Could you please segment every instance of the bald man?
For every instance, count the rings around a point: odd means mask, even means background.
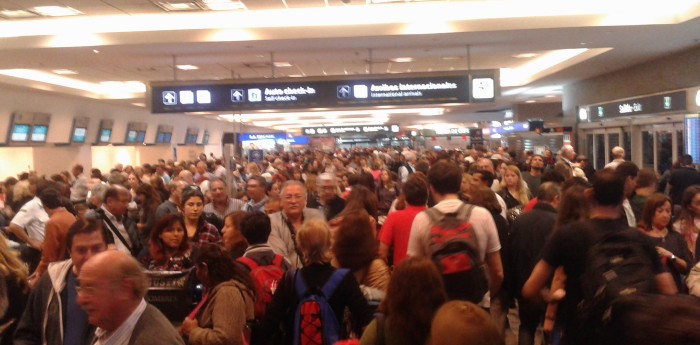
[[[87,261],[83,266],[78,278],[79,284],[77,301],[87,315],[89,323],[98,327],[95,331],[95,344],[164,345],[185,344],[172,325],[162,313],[144,300],[148,287],[148,281],[139,264],[133,257],[118,251],[110,250],[96,255]]]
[[[625,161],[624,157],[625,157],[625,149],[619,146],[615,146],[611,151],[613,159],[612,161],[604,166],[605,169],[616,169],[619,164]]]

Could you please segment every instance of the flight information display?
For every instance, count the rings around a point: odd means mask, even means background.
[[[302,128],[302,134],[313,136],[318,135],[322,136],[329,135],[356,134],[377,133],[398,133],[400,129],[399,125],[392,124],[390,125],[369,125],[347,126],[312,127]]]
[[[700,114],[695,114],[693,115],[686,115],[685,120],[685,152],[693,157],[693,164],[700,164]]]
[[[151,83],[149,89],[152,113],[158,113],[225,111],[274,109],[296,109],[322,107],[345,107],[450,103],[488,102],[495,100],[497,81],[494,73],[486,76],[483,71],[471,78],[474,87],[470,88],[470,73],[463,71],[438,74],[371,75],[352,77],[330,77],[322,79],[306,80],[295,78],[255,81],[232,80],[228,81],[206,81],[186,84],[178,83]],[[470,89],[476,93],[470,95]]]

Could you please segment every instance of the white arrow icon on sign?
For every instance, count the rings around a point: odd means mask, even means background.
[[[242,89],[232,89],[231,92],[231,98],[232,102],[237,103],[244,102],[245,100],[245,94]]]
[[[177,103],[177,96],[175,92],[173,91],[165,91],[162,93],[163,99],[163,104],[166,105],[176,105]]]

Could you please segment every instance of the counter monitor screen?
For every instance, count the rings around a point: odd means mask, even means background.
[[[127,134],[127,141],[128,143],[132,143],[136,142],[137,134],[137,132],[133,130],[129,130]]]
[[[72,142],[77,143],[83,143],[85,142],[86,132],[86,128],[83,128],[79,127],[74,129],[72,138]]]
[[[111,129],[102,129],[100,133],[99,142],[109,142],[111,138]]]
[[[42,125],[34,125],[32,128],[31,137],[31,141],[34,142],[45,142],[48,129],[48,126]]]
[[[16,142],[25,142],[28,140],[29,132],[29,125],[19,124],[17,124],[13,126],[13,127],[11,135],[11,141]]]
[[[145,134],[147,134],[143,131],[138,131],[140,132],[137,132],[136,142],[141,143],[143,143],[145,140]]]

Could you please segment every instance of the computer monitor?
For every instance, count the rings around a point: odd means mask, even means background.
[[[72,142],[77,143],[84,143],[86,138],[86,129],[87,128],[77,127],[73,129]]]
[[[21,124],[15,124],[12,129],[11,134],[11,138],[10,138],[12,142],[26,142],[29,138],[29,133],[30,127],[29,125]]]
[[[134,130],[129,130],[127,133],[127,138],[126,142],[129,143],[135,143],[137,139],[137,132]]]
[[[110,142],[111,136],[111,129],[102,129],[100,133],[99,142],[101,143],[105,143]]]
[[[136,141],[137,143],[141,143],[145,142],[145,131],[138,131],[137,134]]]
[[[30,140],[33,142],[45,142],[48,130],[48,126],[42,125],[35,125],[33,126],[32,127],[31,136]]]

